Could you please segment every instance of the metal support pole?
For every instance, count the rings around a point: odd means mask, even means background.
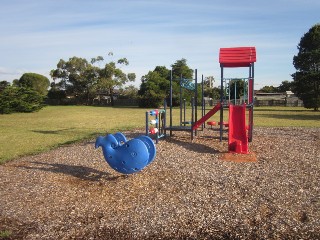
[[[202,112],[201,116],[202,118],[205,114],[205,110],[204,109],[205,105],[204,98],[204,78],[202,73],[201,89],[201,95],[202,99],[201,103],[202,101],[201,105],[202,109],[201,107]],[[205,123],[203,123],[202,126],[202,131],[205,126]]]
[[[183,99],[183,108],[184,106],[183,110],[184,108],[183,113],[183,122],[184,124],[182,125],[186,126],[186,99]]]
[[[163,124],[164,134],[166,137],[166,123],[167,109],[167,102],[165,98],[164,101],[164,111]]]
[[[248,80],[244,79],[243,78],[244,84],[244,94],[242,103],[247,103],[248,101],[247,102],[247,97],[248,93],[247,95],[248,89]]]
[[[223,106],[224,91],[223,82],[223,66],[222,64],[220,65],[221,71],[221,80],[220,97],[220,101],[221,105],[220,112],[220,142],[222,142],[223,134]]]
[[[191,120],[193,124],[194,121],[194,102],[195,100],[193,96],[191,101],[192,109],[192,119]],[[191,128],[191,140],[193,140],[194,136],[194,131],[192,129],[192,125]]]
[[[146,129],[145,127],[146,131],[146,136],[149,136],[149,122],[148,115],[149,117],[149,113],[147,110],[146,115]]]
[[[182,73],[180,76],[180,100],[179,98],[180,106],[180,128],[182,125]]]
[[[251,83],[250,82],[249,85],[251,84],[250,90],[250,104],[251,106],[249,110],[249,132],[248,141],[251,142],[252,142],[253,130],[253,117],[254,99],[254,95],[253,97],[254,91],[254,63],[252,63],[249,68],[249,79],[251,79]]]
[[[160,126],[159,122],[160,118],[159,120],[159,115],[161,114],[159,111],[157,115],[156,113],[155,119],[156,121],[155,128],[159,130],[157,131],[156,136],[156,144],[158,144],[158,142],[160,131],[160,127],[158,126]]]
[[[237,101],[236,91],[237,85],[237,81],[233,81],[235,82],[234,87],[234,105],[237,105],[236,99]]]
[[[172,77],[173,79],[172,73],[172,69],[170,72],[170,136],[172,136],[172,93],[173,95],[172,90],[173,92],[172,87],[172,79],[173,81]]]
[[[197,107],[198,93],[197,88],[198,90],[197,74],[197,69],[195,69],[195,90],[194,88],[195,93],[195,97],[194,101],[195,107],[195,117],[193,121],[192,119],[192,124],[194,124],[197,120]],[[195,136],[197,136],[197,128],[195,131]]]
[[[231,87],[230,87],[230,80],[228,80],[228,84],[226,83],[226,85],[228,86],[228,98],[229,98],[229,101],[228,102],[230,104],[230,101],[231,101]],[[226,82],[227,82],[227,81]]]

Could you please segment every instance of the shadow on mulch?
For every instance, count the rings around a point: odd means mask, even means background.
[[[32,166],[17,166],[21,168],[30,169],[44,171],[55,173],[60,173],[68,175],[87,181],[99,181],[103,179],[104,180],[114,181],[118,179],[118,178],[122,178],[126,176],[125,175],[115,176],[114,175],[110,173],[97,170],[89,167],[70,165],[54,163],[35,162],[31,162]]]
[[[186,138],[183,138],[179,137],[179,139],[175,137],[170,137],[172,138],[167,138],[165,141],[173,143],[178,145],[188,150],[189,150],[200,153],[207,153],[211,154],[220,153],[220,151],[216,149],[211,146],[210,147],[204,144],[193,142],[190,141],[192,140],[186,140]]]
[[[25,223],[20,220],[17,219],[0,216],[0,239],[3,240],[9,240],[26,239],[28,234],[28,233],[37,231],[38,227],[36,224],[32,223]]]

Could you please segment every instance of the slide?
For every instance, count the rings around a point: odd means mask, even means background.
[[[200,119],[196,122],[195,123],[192,128],[192,130],[196,130],[199,127],[204,123],[212,116],[218,111],[219,111],[221,107],[221,103],[219,102],[218,104],[205,115]]]
[[[245,104],[243,105],[236,105],[238,106],[230,105],[229,108],[229,133],[228,144],[229,152],[248,154],[248,138],[246,128],[246,106]]]

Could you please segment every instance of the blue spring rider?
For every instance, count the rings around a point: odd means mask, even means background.
[[[119,172],[125,174],[130,174],[141,171],[144,168],[154,160],[156,154],[156,150],[155,145],[153,141],[150,137],[146,136],[140,136],[131,140],[127,141],[126,137],[121,133],[120,132],[113,134],[109,134],[104,137],[100,136],[96,139],[95,148],[102,147],[104,157],[110,167]]]

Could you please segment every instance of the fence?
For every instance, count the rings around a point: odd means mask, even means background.
[[[84,105],[103,106],[111,106],[111,100],[109,99],[102,99],[99,101],[98,99],[94,99],[88,103],[87,102],[83,100],[81,101],[74,98],[65,98],[61,99],[46,99],[45,104],[52,105]],[[114,102],[114,106],[138,106],[138,100],[136,99],[115,99]]]
[[[261,106],[276,106],[295,107],[303,107],[303,101],[298,99],[290,99],[284,100],[286,99],[278,100],[273,99],[269,100],[259,100],[255,99],[254,102],[254,106],[258,107]],[[208,106],[214,106],[219,102],[221,102],[218,100],[205,100],[205,105]],[[238,98],[236,101],[236,104],[241,104],[241,102]],[[230,102],[234,104],[234,100]]]
[[[276,106],[297,107],[303,107],[303,101],[302,101],[298,99],[290,99],[284,100],[286,99],[277,100],[273,99],[269,100],[261,100],[255,99],[254,102],[254,106],[258,107],[261,106]],[[63,100],[48,99],[45,104],[54,105],[75,105],[78,103],[73,99],[61,99]],[[138,100],[136,99],[118,99],[114,100],[114,106],[138,106]],[[104,99],[100,101],[93,101],[92,105],[97,106],[111,106],[111,101],[107,99]],[[215,100],[209,99],[211,100],[205,100],[205,105],[208,106],[214,106],[219,102],[221,102],[219,100]],[[241,100],[237,99],[235,104],[241,104]],[[234,103],[234,100],[230,102]]]
[[[138,106],[138,100],[136,99],[115,99],[114,102],[114,106]],[[103,99],[99,101],[95,101],[94,100],[93,105],[98,106],[111,106],[111,100],[109,99]]]
[[[282,99],[284,100],[255,100],[254,102],[254,106],[277,106],[294,107],[303,107],[303,101],[302,101],[298,99],[292,100],[288,100]]]
[[[114,101],[114,105],[117,106],[138,106],[138,100],[136,99],[118,99]]]

